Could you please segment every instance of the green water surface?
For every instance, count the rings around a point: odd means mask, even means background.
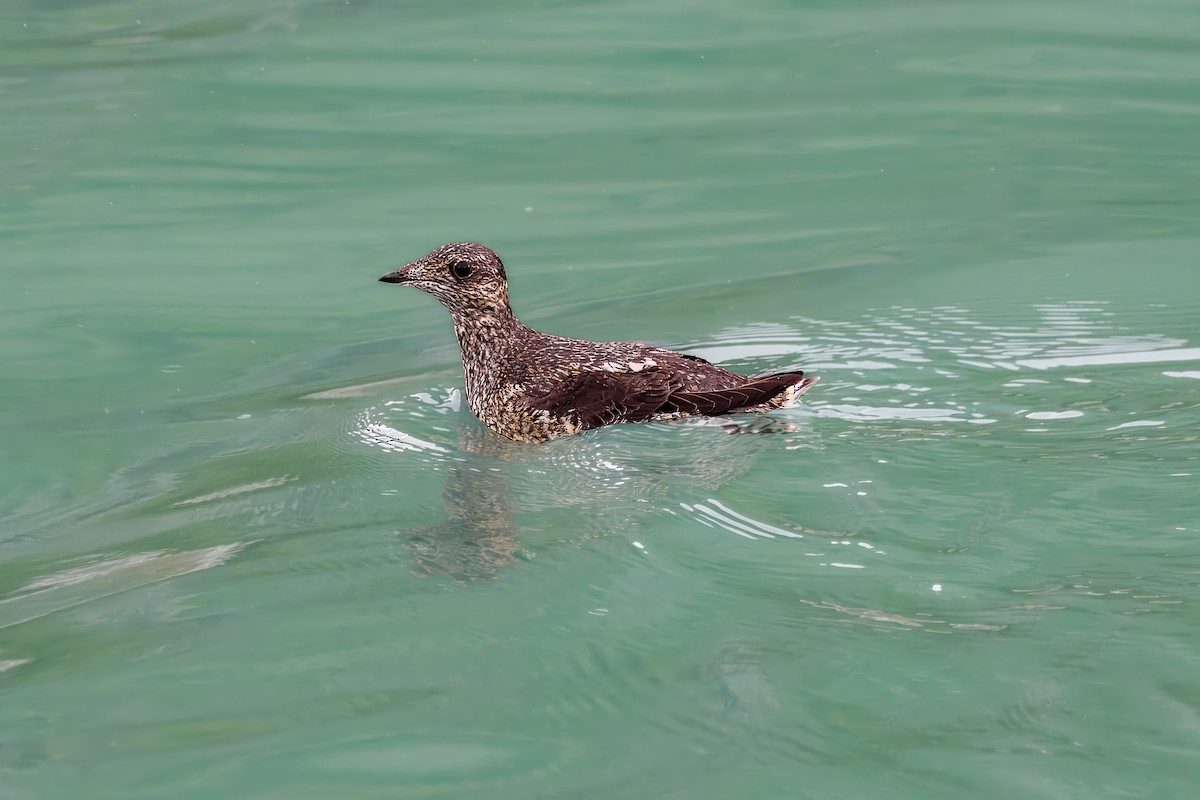
[[[0,9],[0,798],[962,798],[1192,798],[1200,779],[1200,9],[1189,1],[916,2],[481,2],[7,0]],[[529,325],[564,335],[671,345],[751,373],[801,368],[822,376],[803,408],[738,426],[622,425],[532,448],[495,440],[462,407],[460,364],[446,313],[432,298],[375,279],[447,240],[483,240],[506,259],[515,309]]]

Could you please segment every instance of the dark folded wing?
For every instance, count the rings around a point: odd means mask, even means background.
[[[687,414],[718,415],[764,404],[803,378],[803,372],[790,372],[751,379],[741,385],[731,388],[699,392],[675,392],[668,397],[661,410],[665,412],[676,411]]]
[[[680,358],[699,363],[712,366],[712,362],[699,356],[683,353],[672,353]]]
[[[616,423],[645,421],[661,409],[674,391],[683,387],[677,377],[664,370],[648,368],[636,373],[600,371],[588,371],[569,376],[544,395],[529,397],[526,401],[532,409],[547,411],[555,416],[573,418],[585,429]]]

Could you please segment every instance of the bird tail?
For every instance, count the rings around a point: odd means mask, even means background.
[[[808,376],[786,387],[769,405],[778,408],[793,408],[799,406],[801,397],[819,380],[819,376]]]
[[[711,416],[751,409],[762,406],[773,408],[786,407],[797,400],[816,381],[816,377],[805,378],[804,372],[789,372],[755,378],[735,387],[724,389],[699,392],[675,392],[668,397],[662,410]]]

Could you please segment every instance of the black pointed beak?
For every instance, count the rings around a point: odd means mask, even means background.
[[[403,283],[405,279],[402,270],[397,270],[381,276],[378,280],[382,282],[397,284]]]

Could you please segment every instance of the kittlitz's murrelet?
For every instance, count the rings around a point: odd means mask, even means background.
[[[566,338],[538,332],[521,323],[510,308],[504,264],[491,249],[476,243],[449,243],[379,279],[384,282],[411,285],[436,297],[451,313],[462,356],[468,407],[486,426],[501,436],[524,442],[541,442],[610,424],[672,419],[693,415],[714,416],[737,411],[763,411],[792,405],[818,379],[797,371],[750,378],[721,368],[703,359],[635,342],[596,342]]]

